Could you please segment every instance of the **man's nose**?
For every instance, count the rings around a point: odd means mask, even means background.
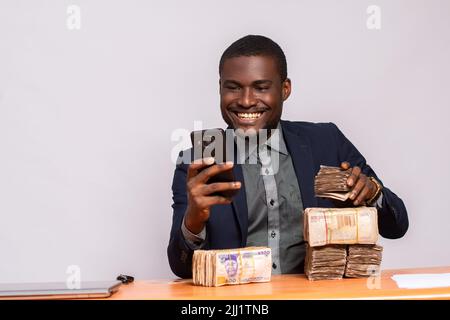
[[[258,103],[257,102],[253,93],[253,90],[250,88],[243,88],[243,90],[241,90],[241,95],[238,102],[239,104],[240,105],[245,108],[249,108],[254,106]]]

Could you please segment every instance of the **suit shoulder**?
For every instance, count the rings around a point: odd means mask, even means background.
[[[300,121],[290,121],[282,120],[282,125],[283,129],[289,130],[298,133],[303,132],[307,132],[311,134],[319,134],[323,133],[337,130],[337,126],[331,122],[317,122],[319,123]]]

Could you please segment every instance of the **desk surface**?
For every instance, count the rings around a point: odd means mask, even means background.
[[[200,299],[204,300],[217,299],[241,299],[245,300],[294,299],[450,299],[450,287],[427,289],[399,289],[391,276],[395,274],[430,273],[450,273],[450,267],[437,267],[433,268],[385,270],[379,279],[378,286],[376,280],[369,283],[367,278],[334,280],[310,281],[303,275],[274,275],[269,283],[254,283],[242,285],[233,285],[218,287],[208,287],[194,286],[191,279],[183,280],[161,280],[139,281],[126,285],[122,285],[120,290],[107,299],[172,299],[189,300]]]

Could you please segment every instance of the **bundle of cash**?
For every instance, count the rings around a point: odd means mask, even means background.
[[[195,285],[210,286],[218,286],[236,284],[241,284],[253,282],[266,282],[270,281],[271,277],[272,264],[271,249],[266,247],[246,247],[248,248],[216,250],[198,250],[194,251],[192,263],[193,282]]]
[[[378,237],[378,231],[377,210],[373,207],[358,207],[354,208],[307,208],[304,212],[304,237],[311,247],[327,245],[328,244],[376,244]]]
[[[306,243],[305,270],[305,274],[309,280],[331,280],[342,279],[344,274],[346,263],[346,256],[347,254],[345,245],[330,245],[318,247],[311,247]]]
[[[347,180],[351,173],[351,169],[344,170],[344,169],[337,167],[325,166],[321,165],[320,169],[315,178],[314,186],[316,197],[322,197],[331,198],[342,201],[346,201],[350,197],[351,188],[347,184]]]
[[[382,246],[376,245],[349,245],[348,248],[347,261],[345,273],[345,277],[367,277],[375,275],[379,275],[380,271],[380,267],[382,258]]]

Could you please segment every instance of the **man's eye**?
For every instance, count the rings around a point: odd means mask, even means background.
[[[237,91],[235,90],[239,90],[239,87],[235,86],[227,86],[226,88],[230,90]]]
[[[263,91],[262,92],[269,90],[269,87],[259,87],[255,88],[259,91]]]

